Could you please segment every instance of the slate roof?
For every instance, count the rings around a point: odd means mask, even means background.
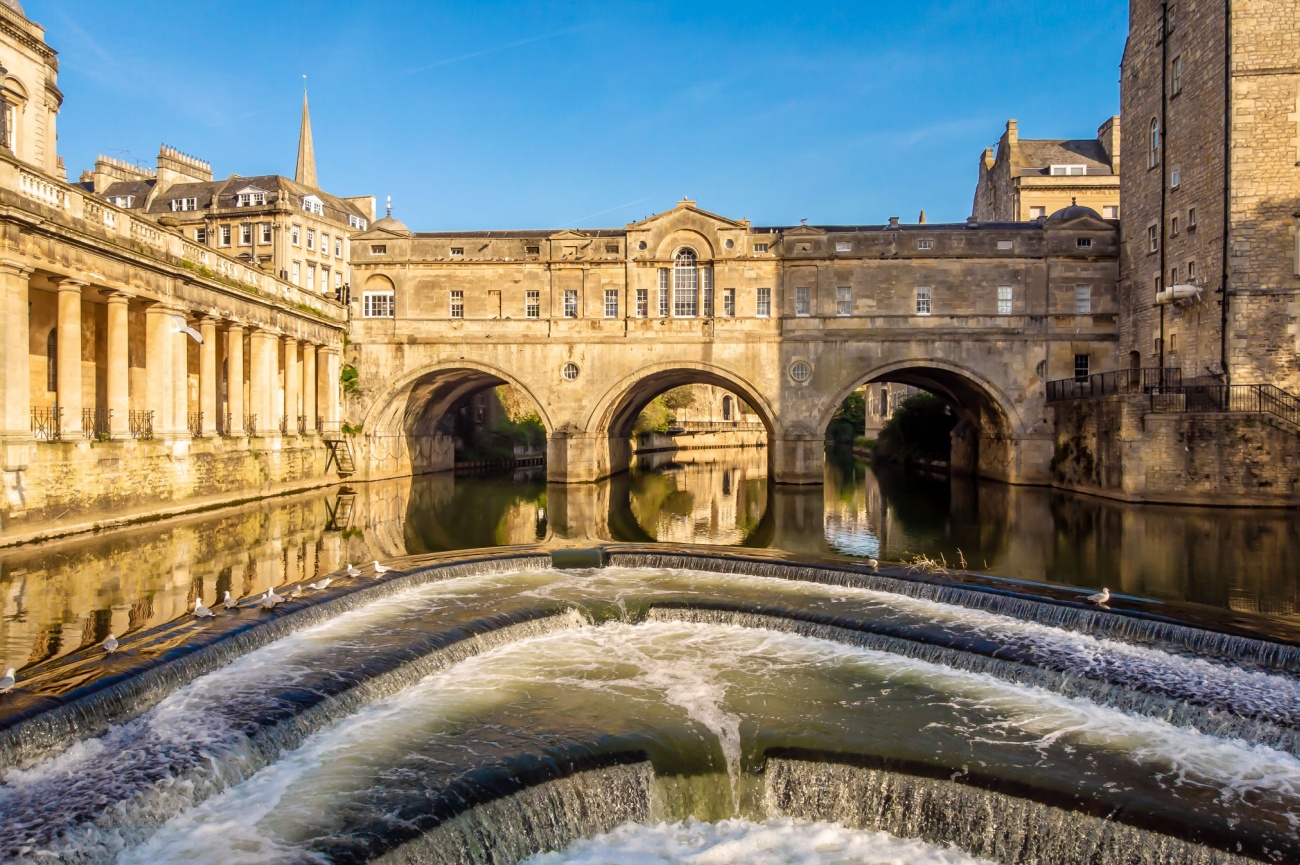
[[[567,229],[555,229],[553,230],[505,230],[446,232],[417,232],[413,235],[418,238],[446,238],[450,239],[461,238],[540,239],[545,239],[565,231]],[[597,238],[625,236],[627,232],[623,229],[577,229],[584,237]]]
[[[235,208],[238,192],[253,186],[267,193],[267,206],[274,204],[282,195],[289,197],[293,210],[300,210],[303,197],[313,195],[321,200],[326,215],[346,224],[348,216],[355,216],[370,221],[366,213],[356,205],[321,190],[301,184],[280,175],[267,175],[250,177],[232,176],[223,180],[177,183],[163,190],[148,205],[147,212],[151,214],[171,213],[171,200],[181,198],[196,198],[197,211],[203,211],[210,207],[215,194],[220,209]],[[156,187],[157,179],[151,178],[146,180],[114,182],[101,193],[100,197],[106,199],[118,196],[133,196],[132,210],[144,211],[147,197]]]
[[[1075,140],[1021,139],[1018,143],[1019,163],[1016,167],[1020,175],[1048,174],[1052,164],[1085,164],[1088,175],[1099,174],[1114,175],[1110,160],[1100,142],[1095,139]]]

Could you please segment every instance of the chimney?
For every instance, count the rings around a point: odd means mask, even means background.
[[[1009,146],[1015,146],[1018,142],[1018,122],[1014,119],[1008,119],[1006,126],[1005,137]]]
[[[183,153],[164,144],[160,148],[157,164],[158,187],[164,190],[177,183],[200,182],[211,182],[214,177],[209,163]]]
[[[1098,140],[1109,158],[1113,174],[1119,175],[1120,151],[1120,141],[1121,117],[1113,116],[1099,127],[1097,135]]]
[[[83,180],[86,174],[90,174],[93,182],[92,192],[99,196],[112,184],[119,181],[137,181],[153,179],[157,176],[154,171],[125,161],[102,155],[97,156],[93,172],[83,173]]]
[[[918,223],[922,225],[926,224],[926,215],[924,209],[920,211]]]
[[[995,164],[996,158],[994,149],[990,147],[985,149],[982,156],[982,162],[983,166],[986,171],[991,171]]]
[[[899,217],[895,216],[891,216],[889,219],[889,228],[897,228],[899,225]]]

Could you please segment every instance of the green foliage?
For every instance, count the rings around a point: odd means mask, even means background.
[[[672,389],[662,394],[659,398],[667,409],[674,410],[688,408],[694,405],[696,395],[693,385],[684,385]]]
[[[633,427],[634,434],[658,432],[665,434],[675,420],[675,416],[665,403],[662,395],[650,401],[638,416]]]
[[[959,421],[949,406],[933,394],[921,393],[906,398],[882,429],[876,443],[875,455],[877,459],[904,464],[921,461],[947,461],[950,455],[952,431]]]
[[[359,392],[359,374],[357,368],[349,363],[342,366],[340,373],[340,380],[345,394],[354,394]]]
[[[864,391],[860,389],[850,394],[839,407],[828,426],[826,436],[829,440],[839,443],[852,443],[861,433],[865,425],[866,408]]]
[[[323,318],[326,317],[322,310],[303,302],[294,303],[295,308],[301,311],[310,313]]]
[[[530,413],[517,420],[512,420],[508,417],[503,417],[492,426],[491,431],[495,435],[508,440],[512,446],[510,450],[513,455],[513,443],[522,443],[534,447],[544,444],[546,440],[546,433],[545,428],[539,416],[535,413]]]
[[[363,431],[363,424],[359,424],[354,426],[344,420],[341,425],[341,431],[343,435],[354,436],[361,434]]]

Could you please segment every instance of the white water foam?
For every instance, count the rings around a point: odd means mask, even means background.
[[[577,841],[564,850],[539,854],[524,861],[521,865],[739,865],[996,865],[988,860],[976,858],[954,848],[899,838],[884,832],[848,829],[837,824],[804,822],[787,819],[772,819],[759,823],[738,819],[707,823],[694,820],[653,825],[626,824],[608,833]]]

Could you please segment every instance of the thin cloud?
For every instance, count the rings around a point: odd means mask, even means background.
[[[592,213],[562,223],[563,226],[568,227],[577,226],[578,224],[594,217],[616,212],[641,203],[651,200],[654,196],[646,196],[646,197],[615,206],[604,210]]]
[[[585,27],[571,27],[543,34],[512,42],[436,61],[430,64],[406,70],[401,74],[405,76],[413,75],[472,59],[509,50],[582,30]]]

